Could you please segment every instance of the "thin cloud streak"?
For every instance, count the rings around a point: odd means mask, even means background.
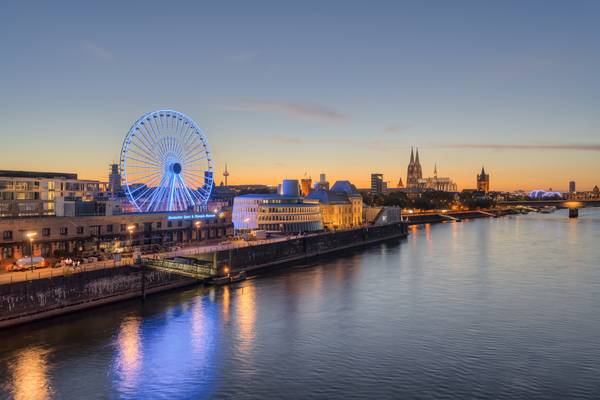
[[[227,110],[234,111],[270,112],[283,114],[306,119],[313,119],[331,122],[342,122],[347,118],[344,114],[330,107],[324,105],[313,103],[302,103],[283,101],[271,101],[252,99],[245,99],[230,105],[225,106]]]
[[[109,50],[92,41],[85,41],[81,44],[81,48],[84,53],[91,57],[101,61],[111,61],[111,62],[115,60],[113,53]]]
[[[433,144],[417,146],[423,148],[440,148],[463,149],[471,149],[494,150],[498,151],[507,150],[530,150],[583,151],[600,152],[600,144],[586,143],[543,144],[504,144],[482,143],[449,143],[445,144]],[[360,146],[383,150],[393,150],[403,148],[408,148],[411,144],[403,143],[397,140],[389,140],[384,138],[367,140],[358,140],[346,138],[329,138],[315,139],[299,138],[291,136],[279,135],[275,135],[272,139],[276,142],[287,144],[330,144],[341,145]]]
[[[600,151],[600,144],[586,143],[544,144],[495,144],[473,143],[451,143],[449,144],[444,144],[428,146],[428,147],[445,148],[481,149],[496,150],[563,150],[586,151],[591,151],[596,152]]]

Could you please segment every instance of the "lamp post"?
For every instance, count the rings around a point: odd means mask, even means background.
[[[127,229],[129,234],[129,241],[130,247],[133,247],[133,243],[132,236],[135,230],[135,226],[134,225],[130,225],[126,227],[128,228]]]
[[[199,221],[195,221],[194,224],[196,228],[197,232],[196,231],[197,236],[197,240],[200,241],[201,239],[201,233],[200,228],[202,224],[202,222],[198,220]]]
[[[30,244],[30,257],[31,264],[30,266],[32,272],[34,270],[33,263],[33,245],[34,237],[38,234],[35,232],[28,232],[26,235],[29,240]]]

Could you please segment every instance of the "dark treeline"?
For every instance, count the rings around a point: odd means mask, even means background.
[[[490,198],[477,196],[468,192],[456,194],[448,192],[438,191],[426,191],[418,195],[409,197],[407,193],[398,191],[387,194],[379,194],[363,193],[363,199],[366,204],[374,206],[398,206],[404,208],[411,208],[424,210],[449,209],[455,205],[466,207],[471,209],[484,208],[489,208],[494,206],[494,202]]]

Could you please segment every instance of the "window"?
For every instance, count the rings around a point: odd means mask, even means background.
[[[99,236],[100,234],[100,226],[91,226],[89,227],[90,231],[90,235],[95,236]]]
[[[82,235],[84,232],[84,227],[80,226],[79,225],[76,229],[76,233],[79,235]]]
[[[170,228],[172,227],[172,221],[168,221],[168,226],[167,224],[168,228]]]
[[[6,240],[12,240],[12,231],[4,231],[3,234],[3,239]]]
[[[183,223],[181,222],[184,222],[180,220],[179,222],[178,220],[178,227],[182,227]]]
[[[157,229],[161,229],[162,227],[162,222],[157,222],[156,225]]]
[[[120,224],[120,231],[122,232],[126,231],[126,224]]]
[[[113,225],[106,225],[106,232],[108,233],[112,233],[113,231]]]
[[[60,235],[67,235],[68,233],[68,228],[66,227],[61,227],[60,230]]]
[[[46,236],[44,237],[50,236],[51,232],[50,228],[43,228],[42,231],[42,236]]]

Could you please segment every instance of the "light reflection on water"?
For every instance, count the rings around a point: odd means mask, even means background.
[[[413,227],[408,241],[386,243],[257,277],[233,286],[176,291],[148,297],[145,303],[131,301],[0,333],[0,398],[30,399],[137,398],[193,399],[212,398],[490,398],[596,398],[600,390],[600,349],[600,269],[599,260],[600,210],[582,210],[579,220],[569,220],[564,212]]]
[[[49,375],[47,359],[50,350],[37,346],[32,346],[22,350],[17,356],[10,367],[11,379],[12,383],[11,388],[12,395],[15,400],[38,400],[49,399],[52,393],[49,381]]]

